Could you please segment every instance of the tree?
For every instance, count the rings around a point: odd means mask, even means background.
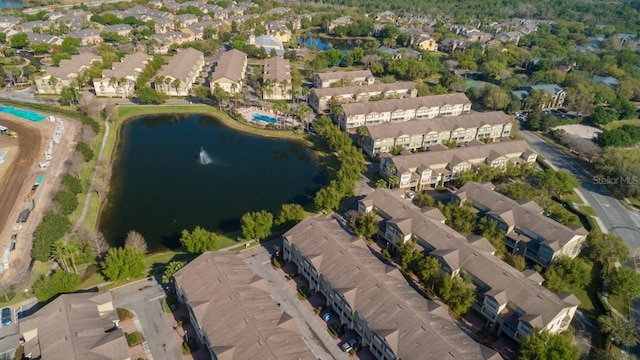
[[[102,232],[96,231],[89,239],[92,250],[98,260],[102,260],[102,259],[110,248]]]
[[[612,292],[623,296],[629,299],[640,295],[640,275],[636,273],[633,269],[623,266],[622,266],[611,272],[609,279],[609,287]]]
[[[83,156],[85,160],[87,162],[93,159],[94,155],[93,149],[86,143],[81,141],[76,144],[76,151],[80,152]]]
[[[628,321],[618,316],[612,315],[604,315],[597,318],[600,331],[609,339],[613,342],[630,348],[640,343],[640,334],[638,328],[634,319],[632,318]]]
[[[163,104],[166,100],[166,94],[158,92],[156,90],[146,86],[145,86],[138,89],[136,93],[137,93],[137,97],[140,104]]]
[[[52,244],[63,237],[71,228],[71,223],[67,216],[50,211],[45,214],[43,219],[34,231],[34,237],[33,246],[31,252],[32,257],[38,261],[45,262],[50,259],[52,248]]]
[[[72,90],[69,86],[65,86],[61,89],[60,94],[60,103],[67,106],[72,104],[74,101],[75,95]]]
[[[68,190],[74,194],[78,194],[82,192],[82,185],[81,181],[78,177],[71,175],[73,174],[66,173],[63,177],[63,183],[67,188]]]
[[[358,216],[356,220],[356,227],[355,231],[358,236],[364,237],[367,239],[373,239],[377,233],[378,229],[378,225],[376,219],[376,215],[373,211],[371,212],[363,213]]]
[[[435,201],[432,196],[431,196],[427,193],[423,191],[418,191],[415,196],[413,200],[412,199],[413,204],[421,208],[424,207],[433,207],[435,203]]]
[[[441,202],[438,206],[439,210],[442,212],[446,219],[446,224],[463,235],[466,236],[470,235],[475,225],[476,217],[469,203],[465,203],[461,205],[450,203],[443,205]]]
[[[579,258],[560,257],[554,261],[544,275],[545,279],[545,286],[552,291],[556,292],[565,291],[569,292],[575,289],[583,289],[591,282],[591,278],[589,265],[583,259]]]
[[[506,252],[506,246],[504,242],[505,232],[499,228],[499,224],[498,221],[491,219],[487,217],[483,217],[478,224],[478,229],[481,235],[487,239],[492,244],[495,249],[495,255],[500,256]]]
[[[579,349],[571,344],[567,337],[561,334],[551,334],[547,331],[539,331],[535,328],[532,333],[526,337],[522,341],[518,355],[518,360],[529,360],[533,359],[542,360],[555,360],[559,359],[566,360],[578,360],[580,356]]]
[[[273,214],[264,210],[260,210],[262,211],[245,213],[241,218],[241,227],[243,236],[247,239],[253,239],[258,240],[263,239],[270,235],[273,222]]]
[[[81,281],[81,277],[77,274],[64,271],[54,270],[50,276],[41,278],[34,283],[33,287],[33,291],[39,302],[44,303],[55,297],[57,294],[68,293],[76,291]]]
[[[629,256],[630,251],[628,247],[621,238],[610,233],[604,234],[600,232],[591,232],[587,238],[588,257],[593,261],[599,263],[603,268],[605,275],[609,273],[610,265],[616,262],[624,263]]]
[[[208,251],[216,250],[218,245],[218,236],[214,232],[210,232],[200,226],[196,226],[194,230],[191,233],[187,230],[183,230],[181,235],[180,242],[185,249],[190,253],[199,254]]]
[[[162,276],[162,282],[165,283],[169,283],[171,280],[173,275],[179,270],[184,267],[187,263],[186,261],[171,261],[166,266]]]
[[[203,101],[207,99],[211,93],[210,88],[208,87],[202,86],[198,86],[193,88],[195,97],[199,100]]]
[[[57,262],[61,269],[68,272],[68,268],[66,260],[67,256],[66,249],[65,250],[66,245],[64,241],[58,240],[52,246],[51,255],[51,259]]]
[[[448,291],[439,294],[450,308],[453,313],[459,316],[467,312],[476,299],[475,296],[475,289],[471,284],[471,280],[464,278],[456,277],[451,280],[451,287],[447,286],[441,287],[441,291],[445,287]],[[450,277],[445,275],[445,279],[450,279]]]
[[[70,37],[65,37],[62,43],[62,51],[68,54],[72,54],[76,53],[77,49],[80,45],[80,40],[76,38]]]
[[[319,190],[316,194],[314,199],[314,203],[317,209],[326,211],[335,209],[340,205],[341,195],[335,185],[335,180],[334,182],[334,186],[328,186]]]
[[[614,109],[608,109],[598,105],[595,109],[593,116],[593,122],[600,125],[605,125],[614,121],[618,119],[618,112]]]
[[[110,281],[119,281],[142,276],[145,270],[144,255],[142,251],[134,249],[132,247],[124,245],[126,247],[113,248],[109,249],[105,258],[102,262],[101,265],[103,275]]]
[[[508,253],[504,255],[503,259],[506,263],[510,265],[519,271],[524,271],[526,268],[526,263],[524,257],[520,255],[515,255]]]
[[[56,193],[54,200],[61,206],[62,214],[64,215],[68,215],[75,211],[79,204],[78,200],[75,194],[69,191],[61,190]]]
[[[132,230],[128,232],[125,242],[125,245],[127,245],[131,247],[136,250],[142,251],[144,253],[148,252],[147,251],[147,243],[143,236],[135,230]]]
[[[497,110],[503,109],[507,107],[510,103],[511,99],[509,95],[506,91],[499,87],[495,86],[485,86],[484,91],[483,98],[483,102],[486,107],[490,109]]]
[[[303,220],[306,215],[304,210],[302,206],[298,204],[283,204],[276,220],[275,223],[277,225],[283,224],[291,221],[296,223]]]
[[[20,49],[24,48],[28,46],[28,35],[25,33],[19,33],[11,37],[10,41],[11,45],[12,48],[16,49]]]

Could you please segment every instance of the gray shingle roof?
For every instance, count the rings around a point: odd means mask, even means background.
[[[393,350],[397,358],[408,360],[425,359],[425,353],[431,359],[501,359],[500,355],[490,350],[486,352],[484,347],[472,339],[457,327],[444,307],[422,296],[412,289],[402,275],[397,269],[382,262],[375,256],[362,239],[354,237],[345,232],[334,219],[306,218],[283,236],[307,258],[321,257],[321,261],[312,261],[316,270],[330,282],[333,288],[342,293],[352,309],[362,315],[375,333],[382,337]]]
[[[405,122],[395,123],[387,122],[373,126],[367,126],[370,134],[373,139],[379,139],[394,138],[404,134],[410,135],[427,134],[433,131],[438,132],[455,130],[459,128],[465,129],[474,128],[479,128],[486,125],[501,125],[510,123],[509,117],[501,111],[488,112],[465,114],[454,117],[417,120],[412,120]]]
[[[121,61],[113,64],[111,69],[103,71],[103,78],[109,78],[114,77],[118,79],[122,78],[131,77],[137,77],[136,69],[142,69],[147,61],[151,58],[151,56],[143,53],[138,52],[133,54],[126,55]]]
[[[88,53],[80,53],[79,55],[75,55],[70,58],[72,59],[65,59],[61,60],[58,67],[50,67],[46,69],[46,72],[60,79],[67,79],[69,75],[74,74],[78,74],[80,70],[84,67],[91,67],[92,62],[96,61],[101,60],[100,56]]]
[[[322,81],[339,80],[350,78],[354,79],[359,78],[363,78],[374,77],[370,70],[359,70],[357,71],[341,71],[320,73],[316,74]]]
[[[241,80],[244,71],[244,67],[247,60],[247,54],[241,51],[234,49],[221,54],[214,71],[212,74],[212,79],[217,80],[224,78],[237,82]]]
[[[281,312],[267,290],[266,280],[254,274],[245,262],[237,254],[226,252],[205,252],[173,275],[177,285],[188,297],[188,302],[203,333],[206,333],[212,344],[211,348],[218,359],[233,360],[259,359],[264,360],[307,360],[316,359],[301,337],[295,321],[288,314]]]
[[[354,94],[378,92],[384,93],[392,91],[405,90],[411,90],[415,89],[415,84],[412,82],[397,82],[395,83],[378,83],[366,86],[353,86],[330,88],[314,88],[310,91],[313,93],[319,98],[330,96],[337,96],[350,94]]]
[[[411,98],[384,100],[373,102],[352,103],[342,105],[346,117],[361,114],[380,113],[398,110],[418,109],[423,108],[440,107],[445,105],[472,104],[464,93],[453,93],[451,94],[437,95]]]
[[[163,65],[158,74],[158,76],[167,76],[185,81],[195,65],[203,55],[202,52],[192,48],[188,48],[177,51],[179,52],[174,57],[170,59],[168,64]]]
[[[277,57],[270,58],[265,61],[263,80],[274,80],[279,83],[284,80],[291,82],[290,64],[289,60],[282,58],[284,57],[276,56]]]

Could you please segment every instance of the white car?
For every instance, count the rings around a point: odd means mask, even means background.
[[[416,195],[415,192],[411,191],[407,191],[405,194],[405,196],[409,199],[414,199]]]

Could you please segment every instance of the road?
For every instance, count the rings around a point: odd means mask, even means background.
[[[575,190],[594,210],[599,219],[599,223],[603,231],[610,232],[622,238],[629,247],[632,253],[640,246],[640,215],[627,209],[613,195],[606,186],[601,183],[581,165],[542,139],[528,131],[520,130],[520,136],[530,144],[533,149],[543,156],[546,161],[552,168],[566,170],[570,172],[581,181],[581,187]],[[636,322],[640,323],[640,298],[636,298],[631,301],[631,313]],[[640,357],[640,345],[630,351],[635,355]],[[628,261],[626,265],[634,267],[632,262]]]
[[[275,240],[266,244],[243,252],[242,257],[255,274],[262,277],[267,280],[270,293],[276,302],[281,304],[282,309],[294,318],[304,337],[307,344],[312,351],[319,359],[324,360],[336,359],[341,360],[347,360],[347,356],[340,349],[335,342],[329,335],[327,331],[326,324],[321,320],[319,316],[315,315],[307,303],[297,299],[295,290],[285,279],[271,264],[271,254],[275,251],[275,247],[281,244],[281,240]]]
[[[129,309],[134,313],[140,325],[141,331],[151,354],[155,360],[172,359],[183,359],[181,347],[177,340],[172,327],[162,306],[161,301],[165,297],[165,293],[161,286],[157,281],[152,279],[151,281],[145,280],[117,288],[111,291],[114,301],[115,306]]]

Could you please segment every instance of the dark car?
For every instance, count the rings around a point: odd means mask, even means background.
[[[327,322],[329,321],[337,315],[333,312],[334,311],[328,310],[321,314],[322,319]]]
[[[348,327],[346,324],[340,325],[336,323],[333,324],[329,327],[335,332],[337,336],[341,336],[345,333],[348,328]]]
[[[352,350],[354,346],[360,342],[357,338],[351,338],[341,345],[341,349],[345,352],[348,352]]]
[[[3,326],[7,326],[11,324],[12,324],[11,308],[6,307],[2,309],[1,317],[2,325]]]

